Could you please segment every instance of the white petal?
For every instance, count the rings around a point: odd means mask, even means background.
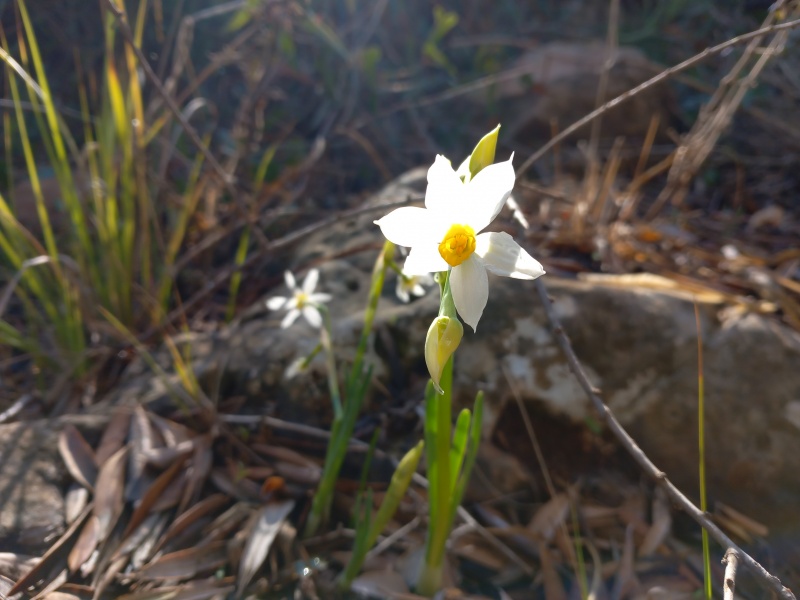
[[[293,324],[300,314],[300,310],[294,308],[287,313],[281,323],[281,328],[285,329],[289,327]]]
[[[319,273],[318,269],[311,269],[308,273],[303,283],[302,290],[305,294],[309,295],[312,294],[316,287],[319,279]]]
[[[290,363],[284,373],[284,377],[288,380],[292,379],[300,374],[305,372],[309,368],[305,365],[306,357],[299,357]]]
[[[409,276],[428,274],[434,272],[446,271],[448,268],[448,263],[440,256],[437,244],[428,244],[421,246],[417,246],[412,248],[402,270]]]
[[[486,270],[480,259],[474,255],[453,269],[450,276],[450,285],[456,309],[463,320],[475,330],[488,300],[488,278]]]
[[[398,277],[396,288],[396,294],[399,300],[400,300],[404,303],[409,303],[410,299],[409,293],[406,286],[403,282],[401,278]]]
[[[414,296],[421,297],[425,295],[426,291],[423,286],[418,283],[411,289],[411,292]]]
[[[435,241],[436,232],[432,231],[430,215],[428,210],[418,207],[402,207],[393,211],[374,223],[380,227],[383,234],[389,241],[402,246],[413,247],[422,243]]]
[[[511,158],[507,161],[490,165],[481,170],[478,174],[466,187],[466,196],[463,202],[463,222],[469,225],[477,232],[481,231],[491,223],[503,207],[514,186],[515,180],[515,174],[512,164],[513,154]]]
[[[427,208],[436,212],[450,212],[462,202],[465,189],[464,185],[452,167],[450,161],[441,155],[437,155],[435,161],[428,171],[427,177],[428,183],[425,200],[425,204]]]
[[[313,303],[325,303],[329,302],[332,298],[331,294],[323,293],[317,293],[308,295],[308,300]]]
[[[287,302],[288,298],[279,296],[269,298],[266,302],[266,306],[271,310],[278,310],[284,307]]]
[[[487,270],[499,275],[520,279],[535,279],[545,273],[542,265],[527,252],[508,234],[504,232],[490,232],[476,236],[476,248],[475,253],[482,258]]]
[[[302,313],[307,322],[313,327],[320,328],[322,324],[322,318],[319,312],[315,307],[311,306],[307,306],[302,309]]]
[[[285,281],[287,286],[290,290],[297,290],[297,284],[294,276],[291,272],[287,270],[284,274]]]

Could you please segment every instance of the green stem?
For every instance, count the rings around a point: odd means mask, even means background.
[[[337,374],[336,364],[332,346],[332,327],[329,310],[324,305],[318,305],[317,307],[323,319],[323,327],[320,333],[320,343],[325,353],[326,359],[328,385],[334,410],[334,422],[341,419],[343,412]]]
[[[374,265],[368,301],[364,316],[364,327],[361,334],[349,380],[353,382],[362,376],[362,366],[373,324],[384,282],[387,263],[392,264],[391,257],[394,252],[395,245],[386,240],[382,251]]]
[[[440,385],[444,393],[435,395],[436,439],[435,437],[437,464],[436,481],[430,482],[437,487],[436,500],[436,507],[430,506],[431,516],[429,543],[426,552],[426,562],[433,567],[441,568],[443,560],[446,541],[449,534],[448,521],[450,501],[452,492],[450,471],[451,419],[453,357],[445,366]]]
[[[318,307],[323,317],[324,328],[321,333],[321,344],[326,354],[329,388],[334,410],[334,417],[321,480],[314,497],[305,530],[305,536],[314,535],[322,523],[329,519],[335,486],[349,443],[354,427],[371,379],[371,369],[364,369],[363,363],[385,277],[386,258],[394,251],[394,245],[387,241],[373,268],[368,302],[364,316],[364,327],[361,334],[353,365],[345,383],[344,397],[340,396],[335,360],[331,341],[332,337],[332,328],[329,313],[325,307]]]
[[[452,422],[453,355],[445,365],[439,385],[443,393],[427,395],[426,410],[426,443],[429,450],[427,457],[428,463],[429,491],[429,522],[424,565],[417,586],[417,592],[430,597],[441,589],[444,554],[450,527],[450,507],[453,489],[450,465]],[[439,273],[441,296],[439,316],[458,318],[450,290],[448,273]]]
[[[698,430],[700,509],[705,513],[707,509],[707,501],[705,459],[704,391],[703,355],[702,337],[699,310],[696,302],[694,306],[698,341]],[[704,589],[707,600],[711,600],[712,590],[709,539],[707,529],[701,528],[704,565]]]

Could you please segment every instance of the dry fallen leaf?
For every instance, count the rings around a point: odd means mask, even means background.
[[[104,541],[124,508],[123,494],[125,483],[125,459],[128,453],[128,447],[123,447],[114,454],[101,466],[97,479],[95,495],[94,513],[98,520],[98,541]]]
[[[452,551],[458,556],[496,572],[502,571],[507,565],[507,559],[493,547],[486,544],[485,539],[477,535],[463,535],[454,540],[452,544]]]
[[[53,591],[44,596],[43,595],[43,600],[82,600],[81,596],[75,594],[59,591]]]
[[[746,228],[747,231],[751,233],[766,226],[778,228],[785,219],[785,213],[784,209],[777,205],[769,205],[755,212],[749,219]]]
[[[186,459],[186,455],[181,455],[170,467],[157,477],[150,487],[144,493],[141,503],[137,506],[129,522],[125,531],[124,537],[127,537],[145,518],[154,509],[154,505],[159,502],[165,490],[179,473]]]
[[[218,541],[201,546],[178,551],[158,557],[156,560],[146,565],[135,574],[138,578],[149,580],[180,579],[188,579],[201,573],[211,571],[224,565],[227,561],[227,541]]]
[[[391,570],[382,570],[378,571],[371,571],[363,573],[354,580],[351,585],[351,591],[360,596],[365,597],[395,598],[401,594],[405,595],[409,593],[409,589],[403,577],[395,571]]]
[[[179,515],[171,524],[157,548],[160,549],[168,541],[181,533],[188,527],[203,517],[218,510],[230,502],[229,498],[224,494],[217,493],[209,496]]]
[[[89,501],[89,490],[85,487],[73,482],[70,485],[65,496],[65,522],[69,525],[82,513]]]
[[[194,450],[195,444],[195,440],[185,440],[174,446],[165,446],[151,449],[145,453],[145,460],[148,465],[159,469],[165,468],[171,464],[180,457],[186,456]]]
[[[653,522],[639,548],[638,553],[640,557],[648,556],[654,553],[670,533],[672,523],[670,509],[666,494],[660,487],[657,487],[654,494],[652,511],[653,517]]]
[[[97,465],[102,465],[125,444],[130,426],[130,409],[126,407],[119,407],[113,414],[103,434],[100,442],[95,453]]]
[[[634,527],[631,523],[627,525],[625,533],[625,541],[622,556],[620,560],[619,569],[617,573],[612,594],[612,598],[617,598],[621,600],[632,596],[639,588],[639,583],[636,576],[634,560],[635,556],[634,535]]]
[[[292,499],[287,501],[269,503],[261,509],[247,538],[240,562],[237,586],[237,597],[242,597],[244,591],[265,560],[274,541],[283,523],[296,504]]]
[[[100,525],[96,516],[92,515],[87,521],[82,530],[75,544],[69,554],[67,566],[72,574],[88,561],[90,556],[95,550],[99,542]]]
[[[759,537],[766,537],[770,534],[767,526],[718,501],[715,505],[717,511],[731,520],[739,524],[742,528]]]
[[[57,577],[66,565],[67,553],[68,548],[86,519],[91,513],[93,505],[89,505],[60,538],[56,543],[52,545],[42,557],[40,561],[13,585],[6,595],[11,596],[17,593],[26,590],[30,587],[37,584],[46,585]]]
[[[227,598],[234,589],[233,585],[229,582],[230,578],[223,580],[210,579],[203,581],[198,581],[179,586],[169,586],[161,587],[155,590],[147,590],[121,596],[116,600],[209,600],[213,598]]]
[[[569,513],[570,501],[570,497],[568,493],[559,493],[552,498],[537,510],[527,528],[535,535],[540,536],[542,540],[548,541],[552,540],[558,528],[564,524],[566,518]]]
[[[252,517],[253,511],[252,505],[247,502],[239,502],[218,516],[215,520],[202,530],[204,539],[211,540],[224,540],[232,531],[240,529],[243,522]]]
[[[176,447],[192,439],[194,435],[192,431],[186,427],[173,421],[159,416],[153,413],[148,413],[149,418],[160,434],[164,441],[166,447]]]
[[[130,421],[129,442],[130,452],[128,456],[128,476],[124,494],[126,501],[136,501],[142,498],[146,488],[150,485],[149,477],[145,471],[148,461],[148,456],[154,449],[162,446],[157,439],[146,411],[138,404]]]
[[[98,470],[95,455],[92,449],[74,425],[68,423],[60,432],[58,445],[60,454],[73,478],[82,485],[93,491]]]
[[[539,542],[539,549],[540,560],[545,596],[545,600],[567,600],[567,595],[560,577],[555,567],[551,553],[546,542]]]
[[[211,434],[201,435],[192,440],[195,442],[193,454],[189,468],[186,473],[186,482],[183,495],[179,504],[178,513],[182,512],[188,507],[198,502],[203,487],[208,477],[212,467],[213,459],[212,445],[213,439]]]
[[[170,517],[166,514],[155,514],[145,520],[140,527],[142,531],[142,535],[138,540],[139,542],[130,554],[130,565],[132,569],[137,570],[141,569],[145,564],[152,560],[156,553],[156,546],[169,523]],[[133,535],[131,539],[138,536]]]

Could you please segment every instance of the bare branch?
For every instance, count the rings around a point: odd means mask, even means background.
[[[726,553],[721,563],[726,564],[724,576],[724,600],[735,600],[735,592],[736,578],[739,556],[735,549],[729,548]]]
[[[650,460],[617,420],[591,383],[573,349],[570,341],[563,329],[553,307],[545,285],[540,278],[534,282],[543,305],[547,319],[554,335],[566,358],[570,368],[577,379],[579,384],[607,426],[618,440],[644,471],[659,484],[663,487],[671,501],[677,505],[710,534],[721,546],[729,548],[728,553],[734,552],[763,585],[785,600],[797,600],[791,590],[783,585],[779,579],[771,574],[754,559],[740,548],[703,512],[690,501]]]

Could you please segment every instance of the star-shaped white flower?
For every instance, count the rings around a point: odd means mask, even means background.
[[[320,303],[328,302],[331,298],[330,294],[320,293],[314,293],[319,279],[319,273],[318,269],[311,269],[302,284],[302,288],[298,287],[294,275],[287,270],[284,275],[286,284],[292,294],[290,297],[275,296],[267,300],[267,307],[271,310],[277,310],[284,309],[288,311],[281,323],[281,328],[285,329],[292,325],[301,314],[312,327],[319,328],[322,324],[322,318],[317,307]]]
[[[403,207],[395,210],[376,222],[387,239],[393,243],[411,248],[403,270],[409,275],[446,271],[451,267],[450,284],[456,309],[464,321],[475,330],[488,300],[488,283],[487,270],[499,275],[520,279],[534,279],[545,273],[542,266],[523,249],[506,233],[482,232],[496,217],[513,189],[515,177],[512,165],[513,155],[508,161],[487,166],[468,182],[464,183],[444,156],[438,155],[428,172],[428,184],[425,200],[425,208]]]
[[[418,297],[424,296],[426,292],[425,286],[429,286],[434,283],[433,279],[429,274],[415,275],[409,275],[405,273],[398,275],[396,287],[396,295],[403,303],[408,303],[412,295]]]

